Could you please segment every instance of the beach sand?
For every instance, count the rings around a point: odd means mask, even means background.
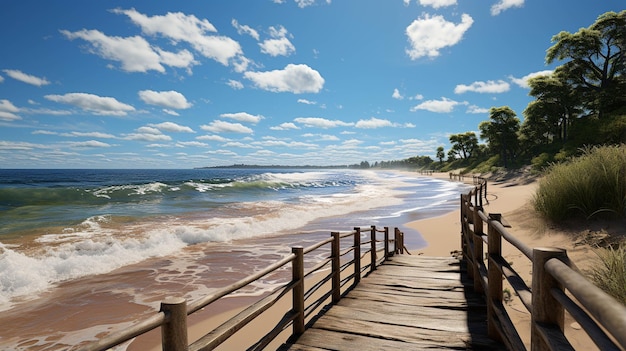
[[[508,231],[530,247],[559,247],[567,249],[569,256],[581,270],[587,267],[595,255],[588,245],[575,245],[571,235],[565,233],[553,231],[537,218],[529,203],[537,186],[537,181],[523,179],[511,179],[504,181],[489,182],[487,201],[484,207],[486,213],[501,213],[503,217],[511,226]],[[460,211],[456,210],[442,216],[407,223],[405,226],[420,233],[428,244],[425,248],[411,250],[412,254],[449,257],[453,251],[460,250]],[[217,313],[203,314],[202,318],[195,317],[189,332],[190,341],[194,340],[241,310],[241,306],[235,307],[231,305],[221,309]],[[506,307],[524,342],[530,349],[530,315],[517,297],[515,294]],[[531,263],[526,257],[509,244],[503,241],[503,256],[522,277],[530,285]],[[566,334],[573,346],[577,349],[593,350],[597,348],[569,315],[566,314],[565,326]],[[250,325],[242,335],[237,334],[219,349],[245,349],[261,336],[260,332],[253,332],[256,328]],[[289,306],[290,301],[281,301],[274,312],[266,313],[253,322],[255,326],[266,326],[275,324]],[[133,343],[127,350],[160,349],[158,333],[150,340],[141,342],[141,338]],[[448,173],[436,173],[431,176],[442,179],[449,179]],[[281,342],[275,342],[276,347]]]
[[[571,233],[567,233],[550,228],[544,221],[539,219],[532,208],[531,201],[538,184],[537,180],[518,178],[504,181],[488,182],[488,203],[484,203],[484,212],[489,213],[501,213],[503,217],[512,227],[507,230],[529,247],[557,247],[566,249],[569,257],[580,269],[588,268],[596,256],[589,245],[576,245]],[[407,227],[418,231],[429,245],[416,253],[431,256],[450,256],[452,251],[460,249],[461,240],[460,233],[460,210],[442,216],[408,223]],[[509,287],[513,294],[512,301],[505,306],[526,346],[530,349],[530,315],[520,300]],[[530,287],[532,266],[530,260],[510,244],[503,240],[502,255],[522,277]],[[566,312],[565,323],[565,333],[575,349],[593,350],[597,348],[575,321]],[[449,174],[439,173],[432,176],[444,179],[449,179]]]

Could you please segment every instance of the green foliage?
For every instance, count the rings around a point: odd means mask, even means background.
[[[595,266],[592,267],[588,274],[592,281],[600,288],[607,293],[615,298],[622,303],[626,305],[626,246],[623,244],[616,247],[601,248],[596,250],[599,259]]]
[[[548,167],[554,160],[554,156],[546,152],[544,152],[537,156],[532,158],[531,163],[532,169],[535,171],[541,171]]]
[[[595,147],[584,150],[582,155],[567,162],[555,164],[550,167],[545,177],[539,182],[539,186],[533,200],[535,209],[551,220],[561,220],[581,215],[590,218],[595,216],[616,217],[626,217],[626,145],[616,146]]]

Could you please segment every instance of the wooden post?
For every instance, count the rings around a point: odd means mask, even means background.
[[[465,199],[465,195],[461,194],[460,197],[460,212],[461,234],[461,248],[462,258],[466,258],[469,257],[468,254],[468,249],[466,239],[466,234],[467,236],[464,218],[464,214],[466,209]],[[473,274],[473,271],[472,273],[469,274]]]
[[[389,229],[388,227],[384,227],[384,257],[386,261],[389,257]]]
[[[355,273],[354,280],[354,285],[356,285],[360,282],[361,274],[361,247],[361,232],[360,227],[355,227],[354,230],[355,231],[354,238],[354,275]]]
[[[498,222],[501,217],[499,214],[489,214],[490,219],[488,223],[488,254],[489,258],[488,267],[488,283],[487,300],[488,314],[487,318],[488,326],[488,336],[495,340],[501,340],[500,334],[498,331],[497,323],[494,311],[494,302],[501,303],[503,299],[502,282],[502,275],[492,258],[497,258],[501,257],[502,247],[501,243],[502,239],[501,235],[492,223]]]
[[[370,272],[372,272],[377,269],[376,268],[376,233],[376,226],[371,226],[370,241],[371,245],[370,246],[370,255],[371,259],[370,268]]]
[[[187,316],[186,299],[179,297],[167,297],[161,304],[160,310],[165,313],[165,323],[161,326],[162,344],[162,351],[182,351],[188,349],[187,324]]]
[[[482,208],[474,204],[473,219],[473,224],[474,234],[473,238],[474,248],[473,254],[474,258],[473,268],[474,272],[473,280],[474,284],[474,291],[482,294],[484,291],[482,283],[482,278],[480,272],[480,268],[484,261],[483,259],[484,253],[482,236],[483,232],[483,222],[479,215],[479,211],[482,211]]]
[[[292,263],[292,282],[295,283],[292,294],[292,300],[293,302],[292,309],[295,316],[293,323],[293,335],[300,335],[305,332],[304,321],[304,250],[302,246],[296,246],[292,248],[292,253],[296,255]]]
[[[341,280],[340,273],[341,275],[340,254],[340,232],[331,232],[333,239],[331,246],[332,268],[332,302],[337,303],[341,298]]]
[[[562,259],[567,259],[567,255],[566,250],[559,248],[547,248],[542,247],[533,249],[532,288],[531,334],[531,351],[550,350],[549,346],[545,343],[536,327],[537,323],[557,325],[562,332],[564,328],[564,308],[552,295],[551,290],[555,288],[560,290],[564,290],[561,284],[545,270],[545,263],[552,258]]]

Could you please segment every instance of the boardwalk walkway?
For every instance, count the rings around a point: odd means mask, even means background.
[[[325,350],[421,350],[425,349],[480,350],[505,350],[504,346],[489,339],[486,330],[486,306],[483,297],[473,292],[470,281],[462,278],[460,262],[453,258],[395,255],[366,277],[337,304],[325,311],[293,344],[284,345],[279,350],[300,350],[304,351]]]

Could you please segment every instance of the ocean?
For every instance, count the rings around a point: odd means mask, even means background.
[[[338,169],[225,169],[154,170],[0,170],[0,322],[0,349],[48,350],[67,349],[84,341],[93,340],[103,333],[130,325],[132,320],[153,313],[165,296],[178,295],[192,301],[261,269],[290,252],[293,245],[307,246],[328,237],[331,231],[348,231],[357,226],[380,226],[399,227],[405,232],[407,248],[416,249],[426,246],[419,234],[402,227],[406,222],[441,215],[457,208],[459,195],[468,189],[467,185],[404,172]],[[256,296],[272,288],[277,282],[269,278],[240,291],[239,296]]]

